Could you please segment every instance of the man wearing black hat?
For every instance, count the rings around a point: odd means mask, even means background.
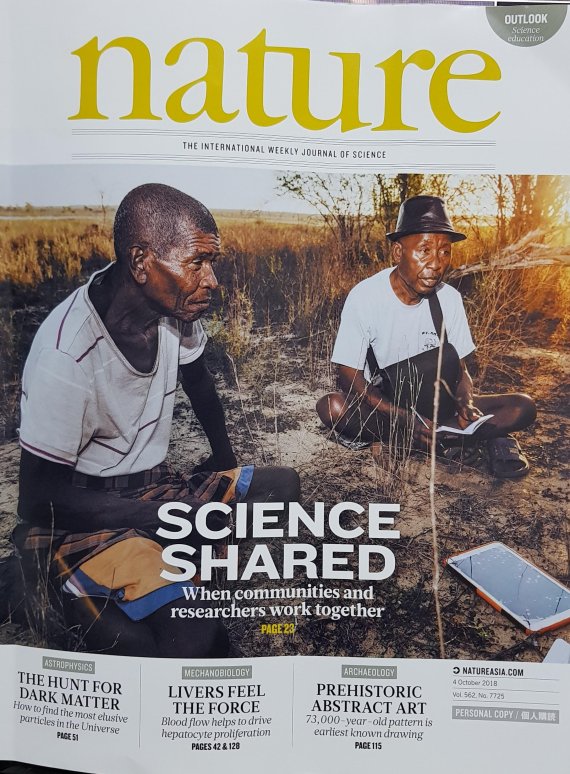
[[[356,285],[347,296],[332,357],[338,366],[341,391],[324,396],[317,404],[317,412],[325,425],[336,431],[339,441],[353,448],[362,448],[378,440],[400,446],[410,443],[417,449],[429,449],[432,438],[435,384],[439,367],[440,377],[438,424],[454,425],[462,430],[484,415],[493,415],[470,436],[446,435],[446,444],[459,444],[461,439],[474,444],[486,441],[492,473],[501,478],[516,478],[527,474],[529,465],[516,440],[508,434],[531,425],[536,416],[535,404],[526,394],[475,395],[465,359],[475,349],[459,292],[441,281],[450,264],[452,244],[467,237],[454,230],[441,198],[423,195],[408,199],[401,206],[395,231],[387,235],[393,243],[393,267],[382,271]]]

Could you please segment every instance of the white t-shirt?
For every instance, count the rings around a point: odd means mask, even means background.
[[[187,364],[197,359],[204,350],[206,335],[199,321],[186,325],[173,318],[161,318],[158,327],[158,349],[156,361],[150,374],[138,372],[117,348],[89,298],[88,287],[103,272],[96,272],[90,280],[54,309],[38,329],[25,365],[22,381],[20,444],[30,452],[48,460],[71,466],[81,473],[103,477],[128,474],[149,469],[164,461],[169,443],[179,364]]]
[[[391,286],[389,277],[394,268],[389,268],[381,271],[356,285],[349,293],[342,312],[340,325],[331,359],[334,363],[365,371],[366,355],[369,345],[373,350],[379,367],[383,368],[439,346],[439,339],[432,319],[428,298],[423,298],[418,304],[407,305],[398,299]],[[442,310],[449,342],[454,346],[460,358],[464,358],[475,349],[468,324],[460,293],[450,286],[443,283],[436,289]]]

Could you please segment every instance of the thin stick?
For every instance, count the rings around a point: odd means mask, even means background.
[[[443,319],[439,336],[440,340],[434,394],[434,406],[432,432],[430,456],[430,468],[429,491],[432,538],[433,552],[433,590],[435,605],[439,644],[440,658],[446,659],[443,626],[439,596],[439,586],[440,574],[438,540],[435,499],[436,455],[436,436],[440,397],[440,383],[445,325]]]
[[[276,361],[275,368],[273,386],[273,400],[274,422],[274,429],[278,464],[281,465],[282,460],[281,455],[280,438],[278,426],[277,396],[276,386],[277,380],[277,363]]]

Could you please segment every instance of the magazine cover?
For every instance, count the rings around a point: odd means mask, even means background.
[[[0,759],[86,772],[226,771],[341,772],[349,764],[450,771],[458,754],[464,772],[534,771],[551,754],[563,754],[570,710],[570,530],[568,520],[568,347],[570,202],[568,54],[570,39],[566,4],[511,6],[318,2],[314,0],[170,2],[162,14],[149,3],[28,2],[3,8],[0,210]]]

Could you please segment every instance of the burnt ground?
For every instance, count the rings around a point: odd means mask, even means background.
[[[262,656],[303,654],[430,658],[439,655],[432,586],[433,551],[429,502],[429,461],[417,455],[398,461],[385,452],[349,451],[333,442],[323,430],[313,408],[331,375],[325,358],[316,358],[291,337],[263,337],[237,367],[215,352],[218,387],[226,408],[228,426],[241,463],[292,465],[302,478],[303,502],[309,513],[315,500],[330,505],[341,501],[401,503],[395,526],[402,538],[387,544],[396,554],[396,570],[391,578],[374,584],[349,580],[329,581],[324,584],[348,595],[372,584],[374,598],[360,604],[386,608],[381,619],[347,617],[335,621],[326,616],[293,616],[231,619],[228,624],[236,655]],[[490,391],[523,390],[534,396],[540,412],[535,426],[518,437],[533,466],[528,477],[510,482],[490,477],[484,457],[469,467],[437,465],[435,488],[439,553],[441,558],[498,539],[567,585],[570,579],[570,527],[568,522],[569,384],[570,356],[556,350],[526,347],[511,354],[508,371],[491,375]],[[439,589],[447,658],[541,661],[556,636],[570,640],[570,626],[538,636],[530,636],[488,605],[446,568],[441,574]],[[176,405],[170,459],[177,468],[187,470],[207,454],[207,445],[182,395]],[[2,486],[0,492],[0,555],[9,551],[8,537],[15,520],[18,450],[15,441],[0,447]],[[304,588],[319,581],[298,577],[290,581],[270,581],[263,575],[254,580],[229,583],[220,576],[210,587],[224,589]],[[0,626],[0,641],[39,645],[38,637],[8,621]],[[261,623],[295,623],[294,634],[262,635]],[[301,604],[300,592],[285,600],[242,602],[242,606]],[[279,568],[283,541],[274,537],[268,545]],[[322,541],[303,531],[293,542],[313,543],[320,553]],[[241,572],[253,547],[252,540],[240,544]],[[328,534],[323,542],[343,542]],[[331,602],[350,605],[355,599]]]

